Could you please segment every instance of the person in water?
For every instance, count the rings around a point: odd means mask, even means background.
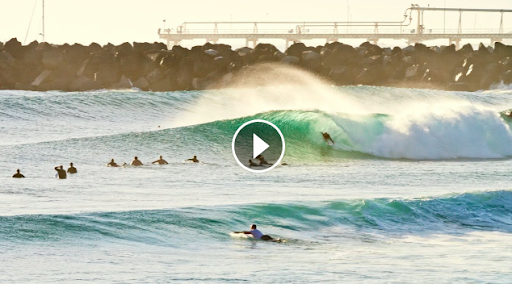
[[[130,165],[133,166],[142,166],[143,164],[140,160],[139,161],[137,156],[135,156],[133,161],[132,161]]]
[[[67,171],[68,173],[73,174],[77,173],[77,169],[73,166],[73,163],[70,163],[70,166]]]
[[[112,160],[106,165],[109,167],[118,167],[120,166],[116,163],[115,163],[114,159],[110,159]]]
[[[273,165],[269,163],[268,163],[262,155],[258,155],[256,158],[257,159],[260,161],[259,166],[268,165]]]
[[[259,165],[255,163],[250,159],[249,160],[249,167],[255,167],[259,166]]]
[[[191,161],[195,163],[198,163],[199,161],[195,155],[193,158],[189,159],[187,159],[187,161]]]
[[[16,175],[15,173],[13,176],[13,178],[25,178],[25,177],[24,175],[20,173],[20,169],[17,169]]]
[[[245,231],[233,232],[235,233],[239,233],[248,234],[252,235],[254,239],[259,239],[267,241],[272,240],[274,239],[272,237],[268,235],[264,235],[261,231],[258,230],[256,224],[252,224],[251,226],[251,230],[249,231]]]
[[[164,164],[168,164],[168,162],[162,158],[162,156],[160,155],[158,160],[152,162],[152,164],[158,163],[158,164],[162,165]]]
[[[58,179],[66,179],[67,177],[66,171],[64,170],[62,165],[55,167],[55,171],[56,170],[58,175]]]
[[[325,141],[327,144],[330,140],[333,144],[335,143],[332,139],[330,135],[326,132],[321,132],[324,140],[325,140]]]

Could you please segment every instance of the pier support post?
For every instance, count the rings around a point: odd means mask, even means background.
[[[244,46],[249,47],[249,42],[252,42],[252,46],[253,48],[256,47],[258,39],[259,38],[246,38],[246,45]]]
[[[456,50],[460,49],[460,43],[461,39],[460,38],[452,39],[454,38],[449,38],[449,45],[452,45],[450,44],[455,43],[456,49]]]

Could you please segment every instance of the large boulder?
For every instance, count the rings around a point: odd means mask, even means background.
[[[120,73],[115,71],[103,69],[94,73],[94,77],[93,80],[98,83],[101,87],[102,88],[107,88],[113,84],[117,83],[120,79]]]
[[[420,65],[418,64],[414,64],[406,69],[404,77],[404,80],[409,81],[415,81],[417,80],[421,77],[422,73],[421,75]]]
[[[133,87],[137,88],[144,91],[148,90],[149,86],[149,83],[147,79],[143,77],[140,77],[140,78],[134,81],[133,83]]]
[[[479,81],[479,89],[484,90],[490,89],[491,85],[501,82],[500,75],[500,68],[499,64],[491,62],[492,63],[487,63],[487,65],[485,66]]]
[[[8,41],[4,44],[3,50],[6,51],[12,55],[15,59],[19,60],[23,60],[25,55],[25,49],[22,45],[17,39],[18,38],[13,38]]]
[[[380,66],[369,66],[371,67],[363,68],[363,69],[356,78],[356,84],[371,85],[379,85],[387,81],[387,76],[384,71],[383,73],[383,68]]]
[[[155,69],[147,75],[146,78],[149,83],[149,84],[153,84],[157,82],[162,80],[164,78],[164,74],[161,70],[157,69]]]
[[[383,57],[380,55],[374,55],[363,59],[362,63],[363,67],[367,67],[381,65],[383,64]]]
[[[500,80],[505,84],[512,84],[512,70],[508,70],[501,74],[500,75]]]
[[[89,78],[85,76],[80,76],[72,81],[68,86],[69,91],[83,91],[99,89],[99,84],[95,82]]]
[[[364,55],[365,57],[378,56],[382,55],[383,51],[384,50],[380,47],[376,45],[372,44],[367,41],[367,42],[362,43],[360,46],[360,48],[364,49]]]
[[[52,72],[53,71],[48,70],[44,70],[31,84],[32,86],[37,87],[41,85],[45,80]]]
[[[147,58],[153,62],[155,66],[160,64],[163,58],[169,55],[173,56],[172,55],[172,51],[162,50],[152,50],[150,51],[149,51],[144,54]]]
[[[192,65],[192,69],[194,76],[194,77],[198,77],[200,78],[204,77],[215,69],[213,59],[206,59],[202,59],[196,58],[198,59],[195,59]]]
[[[141,43],[137,42],[134,42],[133,45],[133,52],[139,54],[144,54],[144,53],[153,49],[153,45],[150,43],[145,42]]]
[[[112,84],[111,87],[113,89],[129,89],[133,87],[131,80],[123,75],[122,75],[120,80],[119,81],[119,82]]]
[[[42,63],[44,67],[45,68],[51,70],[57,69],[58,68],[63,64],[64,60],[64,56],[63,51],[55,47],[52,48],[47,50],[42,51]]]
[[[131,44],[127,42],[126,42],[122,44],[114,47],[112,50],[112,52],[116,54],[116,56],[120,57],[124,56],[128,56],[132,54],[133,52],[133,48]]]
[[[300,61],[300,59],[294,56],[291,56],[287,55],[281,59],[281,63],[287,64],[290,65],[298,65]]]
[[[168,78],[165,78],[161,80],[152,84],[150,84],[149,88],[151,91],[158,92],[174,91],[176,88],[177,87],[173,84],[173,80],[172,80]]]
[[[241,56],[245,56],[251,53],[253,49],[248,47],[241,47],[243,48],[239,48],[234,51],[237,53]]]
[[[1,51],[0,54],[0,68],[9,68],[13,66],[15,62],[15,59],[9,52],[5,51]]]
[[[73,65],[74,68],[78,68],[85,58],[89,57],[90,53],[87,47],[80,44],[75,44],[68,46],[64,49],[64,58],[65,64],[69,65]]]
[[[302,58],[302,53],[308,49],[304,44],[299,42],[300,43],[295,43],[290,46],[285,52],[285,55],[292,56],[294,56],[298,58]]]
[[[459,56],[463,58],[465,58],[469,56],[469,55],[474,53],[474,50],[471,44],[467,43],[469,44],[466,44],[460,49],[456,51]]]
[[[178,73],[174,70],[172,69],[168,69],[163,75],[161,79],[155,82],[151,83],[150,82],[149,88],[150,90],[158,92],[167,91],[184,90],[184,88],[180,88],[177,83],[176,78]],[[186,88],[190,88],[190,86],[186,85],[189,83],[187,83],[182,84],[186,86]],[[186,80],[188,79],[183,79]]]
[[[356,49],[349,45],[343,44],[339,44],[332,49],[332,53],[328,53],[323,59],[323,63],[325,67],[341,65],[353,67],[357,66],[361,66],[363,56],[359,54]]]
[[[115,57],[119,61],[121,72],[129,78],[135,80],[141,77],[146,75],[157,67],[157,64],[152,61],[147,57],[142,54],[133,52],[135,53],[128,56],[120,57]]]
[[[344,85],[354,83],[355,79],[354,74],[349,66],[335,66],[330,70],[329,75],[328,75],[331,80],[338,85]]]
[[[304,67],[312,71],[317,72],[319,71],[322,65],[321,55],[313,51],[303,51],[301,59],[302,65]]]
[[[90,44],[87,49],[88,51],[88,53],[98,53],[103,51],[102,47],[97,43],[94,42]]]
[[[218,56],[214,58],[214,62],[213,63],[215,69],[220,72],[226,72],[230,63],[227,59],[222,56]]]
[[[210,81],[205,78],[196,78],[198,77],[194,78],[193,77],[192,84],[193,89],[198,90],[203,90],[207,89],[210,84]]]
[[[178,54],[176,54],[172,51],[171,51],[166,54],[166,55],[162,57],[159,63],[160,68],[165,69],[175,68],[180,65],[179,64],[181,60],[181,59]]]
[[[151,44],[151,49],[154,50],[168,50],[167,45],[161,42],[153,42],[155,43]]]
[[[92,53],[89,58],[84,60],[77,70],[77,76],[86,76],[93,80],[94,80],[95,76],[98,77],[96,73],[99,72],[102,78],[108,77],[113,79],[111,80],[100,80],[96,82],[104,83],[106,82],[111,84],[112,83],[119,81],[121,74],[121,68],[119,63],[112,52],[98,52],[96,53]]]

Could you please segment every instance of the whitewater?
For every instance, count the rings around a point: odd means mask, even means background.
[[[300,70],[271,66],[262,66],[241,78],[235,78],[229,88],[208,91],[156,92],[102,90],[85,93],[0,91],[0,264],[0,283],[69,283],[82,282],[105,283],[241,283],[253,281],[265,283],[336,283],[345,282],[384,283],[511,283],[512,193],[510,183],[512,176],[512,120],[505,115],[512,106],[512,90],[507,88],[473,93],[418,89],[360,86],[335,87]],[[286,139],[285,165],[264,174],[249,173],[238,166],[231,153],[231,140],[237,128],[245,122],[256,118],[269,120],[280,128]],[[248,230],[254,222],[264,234],[284,239],[287,243],[271,243],[233,236],[232,231]],[[54,179],[56,165],[68,166],[72,161],[79,171],[65,180]],[[119,163],[130,162],[135,155],[145,164],[141,167],[108,168],[104,165],[113,158]],[[327,131],[337,143],[332,147],[325,145],[320,133]],[[160,154],[170,165],[150,165]],[[183,162],[195,155],[204,163],[194,164]],[[11,179],[18,167],[27,178]]]

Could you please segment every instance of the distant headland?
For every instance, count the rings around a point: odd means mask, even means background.
[[[454,45],[437,47],[418,44],[404,48],[384,48],[366,42],[356,47],[337,42],[329,43],[322,46],[309,47],[301,43],[292,44],[284,53],[271,44],[258,44],[254,49],[246,47],[233,50],[229,45],[208,43],[189,49],[175,45],[170,51],[164,43],[124,43],[120,45],[109,44],[102,46],[96,43],[86,46],[78,44],[56,45],[34,42],[24,46],[14,37],[5,43],[0,43],[0,89],[46,91],[50,90],[71,91],[85,91],[103,89],[117,89],[138,88],[145,91],[203,90],[228,86],[234,75],[241,75],[252,66],[262,63],[273,63],[289,65],[311,72],[336,85],[366,85],[426,88],[469,91],[485,90],[498,83],[512,84],[512,47],[497,42],[493,47],[486,47],[482,43],[476,51],[468,43],[457,51]]]

